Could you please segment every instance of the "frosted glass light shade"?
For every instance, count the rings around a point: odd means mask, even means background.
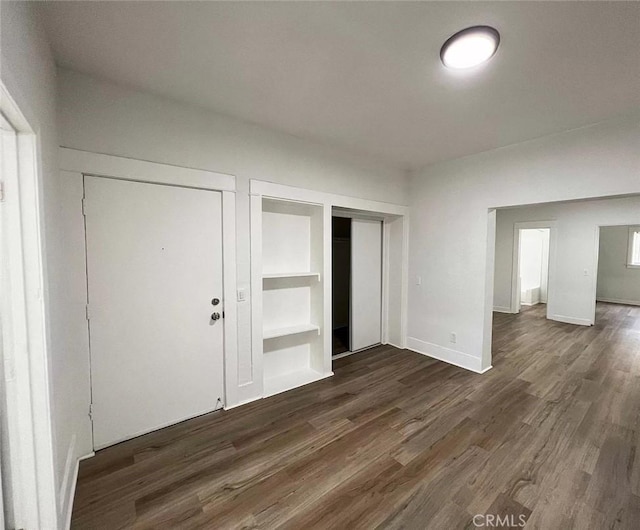
[[[465,69],[474,67],[483,63],[490,59],[495,53],[498,47],[500,40],[500,35],[494,28],[487,26],[477,26],[468,28],[456,33],[446,41],[441,49],[440,55],[443,64],[449,68],[456,69]]]

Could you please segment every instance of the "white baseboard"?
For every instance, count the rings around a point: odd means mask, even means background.
[[[262,376],[260,376],[260,380],[254,380],[242,383],[237,386],[231,394],[227,396],[225,401],[224,410],[227,410],[262,399],[263,397],[263,385]]]
[[[78,458],[76,455],[76,447],[77,437],[73,433],[68,447],[64,473],[58,496],[59,500],[59,517],[62,521],[65,529],[70,528],[71,518],[79,468],[79,461],[94,455],[93,452],[83,457]]]
[[[79,459],[75,462],[73,474],[71,480],[71,488],[68,493],[67,504],[65,511],[61,512],[65,514],[65,518],[64,529],[67,530],[71,528],[71,521],[72,517],[73,505],[77,483],[78,474],[79,470]]]
[[[577,325],[588,326],[592,326],[593,324],[592,320],[566,316],[562,315],[552,314],[548,316],[549,319],[565,323]]]
[[[494,312],[505,313],[512,314],[511,308],[510,307],[498,306],[494,306],[493,309]]]
[[[77,437],[73,433],[68,448],[65,463],[64,473],[58,494],[58,513],[65,516],[65,520],[70,520],[70,515],[72,508],[78,464],[75,454],[75,449]],[[69,528],[68,524],[65,528]]]
[[[65,517],[64,529],[66,530],[70,529],[72,516],[73,506],[77,484],[78,475],[79,471],[79,466],[81,461],[95,456],[95,451],[88,454],[80,457],[76,459],[73,473],[71,476],[72,481],[71,483],[71,487],[69,491],[69,495],[68,502],[66,510]]]
[[[640,301],[626,300],[610,298],[604,298],[598,297],[597,300],[599,302],[611,303],[616,304],[627,305],[640,306]]]
[[[417,339],[412,337],[407,337],[407,349],[468,370],[478,373],[484,373],[492,367],[482,369],[482,361],[480,358],[455,350]]]
[[[224,410],[230,410],[243,405],[262,399],[262,396],[258,396],[256,397],[252,397],[234,404],[228,404],[224,406]]]

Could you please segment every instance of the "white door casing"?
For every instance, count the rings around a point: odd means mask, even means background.
[[[44,209],[40,197],[41,184],[39,134],[29,123],[4,84],[0,80],[0,126],[2,130],[0,153],[0,178],[2,186],[2,198],[0,206],[1,227],[0,276],[0,312],[2,316],[2,384],[6,399],[0,408],[4,427],[2,445],[5,494],[2,499],[6,509],[4,524],[19,528],[54,528],[57,523],[57,513],[50,395],[47,320],[50,309],[47,305],[46,276],[42,246]]]
[[[87,255],[88,309],[90,336],[94,448],[100,448],[220,408],[224,403],[224,384],[223,319],[213,320],[210,316],[215,312],[223,314],[221,193],[215,191],[84,176]],[[213,297],[221,301],[216,307],[212,305]]]
[[[550,319],[554,309],[555,263],[557,232],[557,221],[551,220],[549,221],[534,221],[518,222],[514,223],[513,238],[511,280],[511,313],[518,313],[521,307],[520,292],[520,231],[524,229],[549,229],[549,234],[548,253],[546,266],[546,301],[547,305],[546,310],[546,318]],[[594,299],[594,315],[595,313],[595,297]]]

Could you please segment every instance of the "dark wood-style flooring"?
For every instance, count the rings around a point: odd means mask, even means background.
[[[382,346],[335,362],[335,377],[226,412],[213,413],[106,449],[81,463],[72,526],[80,529],[155,528],[414,528],[453,529],[474,528],[474,514],[512,515],[508,521],[517,525],[521,514],[527,521],[526,528],[565,529],[640,528],[640,307],[598,304],[596,325],[590,328],[545,321],[541,305],[517,315],[494,314],[494,368],[482,376],[410,352]]]

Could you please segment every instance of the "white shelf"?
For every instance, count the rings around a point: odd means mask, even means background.
[[[275,329],[263,330],[263,339],[269,339],[313,331],[315,331],[319,334],[320,329],[319,326],[312,324],[302,324],[298,325],[280,328]]]
[[[324,375],[310,368],[306,369],[290,372],[271,378],[265,378],[264,383],[264,396],[267,397],[317,381],[332,375],[332,373]]]
[[[332,362],[324,349],[325,303],[325,291],[324,278],[329,274],[325,256],[325,238],[327,219],[323,204],[314,204],[282,198],[252,196],[252,235],[258,244],[252,247],[252,289],[256,290],[252,315],[254,322],[253,346],[262,352],[262,378],[264,385],[263,397],[289,390],[329,376]]]
[[[320,272],[290,272],[288,273],[267,273],[263,274],[263,280],[270,279],[295,278],[314,277],[320,282]]]

